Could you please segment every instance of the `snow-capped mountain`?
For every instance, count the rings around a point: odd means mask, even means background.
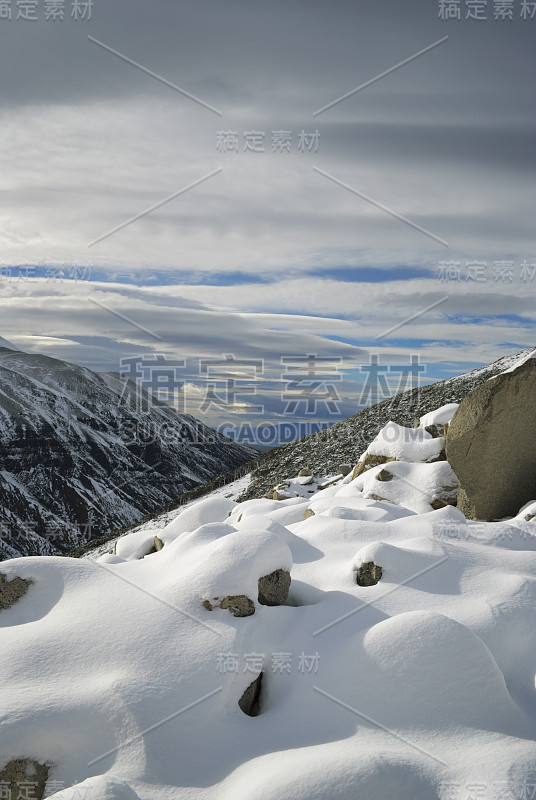
[[[129,524],[158,508],[192,487],[253,458],[254,452],[227,439],[189,415],[179,413],[169,406],[157,403],[138,387],[116,375],[101,375],[76,365],[44,356],[25,353],[0,346],[0,558],[61,553],[84,541]]]

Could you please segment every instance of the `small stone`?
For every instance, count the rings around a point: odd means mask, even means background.
[[[392,473],[385,469],[382,469],[376,476],[377,481],[386,482],[391,481],[394,477]]]
[[[305,477],[312,476],[312,471],[308,468],[301,468],[298,473],[298,477]]]
[[[347,464],[341,464],[336,467],[336,468],[337,473],[345,477],[352,471],[352,469],[351,465]]]
[[[308,508],[310,509],[306,509],[304,513],[304,520],[315,515],[315,513],[312,509]]]
[[[396,460],[395,458],[379,455],[374,455],[367,453],[362,461],[359,461],[355,466],[352,475],[352,480],[360,476],[364,472],[372,467],[391,462]]]
[[[8,608],[15,604],[27,591],[33,581],[14,576],[10,581],[5,574],[0,573],[0,611]]]
[[[288,494],[279,492],[275,490],[274,490],[272,494],[272,498],[271,499],[280,501],[290,499],[291,496]]]
[[[458,485],[455,486],[445,486],[441,487],[441,493],[437,497],[433,499],[430,505],[435,511],[448,505],[457,506],[457,499]]]
[[[246,689],[238,702],[240,709],[247,715],[251,717],[259,715],[260,711],[260,698],[261,694],[263,673],[261,672],[253,682]]]
[[[371,561],[367,562],[363,562],[360,567],[357,568],[356,573],[356,580],[358,585],[362,587],[369,587],[377,584],[381,579],[383,572],[381,566],[375,564]]]
[[[27,758],[13,759],[5,765],[0,771],[0,785],[6,793],[2,795],[8,798],[22,798],[22,786],[31,787],[31,795],[34,800],[40,800],[44,797],[45,787],[48,779],[49,765],[43,765],[34,760]]]
[[[269,606],[275,606],[283,604],[287,598],[291,582],[291,577],[289,572],[283,569],[279,569],[267,575],[262,577],[258,580],[258,603]]]
[[[442,425],[437,425],[433,424],[425,427],[425,430],[434,438],[441,438],[444,434]]]
[[[255,613],[255,606],[252,600],[242,594],[237,596],[227,596],[220,602],[220,608],[224,609],[228,609],[230,613],[236,617],[244,617],[252,615]]]
[[[532,520],[535,516],[536,515],[532,514],[529,513],[525,515],[524,519],[528,522]]]
[[[164,544],[160,538],[156,535],[155,534],[154,541],[154,548],[157,552],[163,549],[164,545]]]

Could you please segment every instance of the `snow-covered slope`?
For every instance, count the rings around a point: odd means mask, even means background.
[[[391,422],[368,447],[375,454],[392,446],[394,429],[399,437],[395,461],[372,467],[357,477],[326,474],[286,478],[288,499],[236,501],[237,484],[188,506],[156,528],[150,522],[118,540],[114,553],[79,560],[57,557],[16,559],[3,563],[1,573],[32,581],[23,597],[2,612],[0,770],[24,758],[48,765],[47,795],[62,800],[474,800],[527,800],[536,794],[536,630],[534,623],[536,598],[536,498],[513,519],[492,523],[469,522],[447,499],[432,509],[452,477],[448,463],[437,459],[432,437],[425,429],[405,431]],[[289,569],[292,579],[288,598],[279,606],[261,605],[258,580]],[[233,612],[245,598],[252,602],[246,617]],[[453,413],[452,407],[431,416],[437,423]]]
[[[78,366],[44,356],[23,353],[0,348],[0,559],[13,556],[64,552],[86,540],[127,525],[153,511],[192,487],[251,459],[255,454],[208,428],[190,415],[180,414],[170,407],[153,403],[132,384],[125,386],[117,376],[100,375]]]
[[[241,499],[249,499],[261,496],[286,475],[295,474],[304,466],[320,472],[327,470],[334,471],[340,463],[354,464],[382,427],[390,420],[402,425],[412,427],[414,420],[435,409],[450,403],[458,403],[473,389],[488,379],[510,368],[533,352],[532,348],[502,358],[488,365],[449,379],[406,391],[373,406],[369,407],[323,431],[306,436],[298,441],[275,448],[264,455],[257,468],[253,471],[251,483]]]

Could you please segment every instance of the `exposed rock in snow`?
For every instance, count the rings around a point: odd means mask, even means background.
[[[257,677],[247,688],[239,700],[238,704],[241,710],[247,715],[251,717],[257,716],[260,711],[260,701],[262,686],[263,673],[261,672]]]
[[[225,596],[220,602],[216,602],[220,599],[215,597],[212,602],[207,600],[203,601],[203,605],[207,610],[212,611],[215,607],[228,610],[234,617],[246,617],[255,613],[255,606],[254,602],[244,595]]]
[[[446,447],[447,458],[460,482],[458,506],[468,518],[488,521],[516,514],[519,507],[533,497],[536,484],[536,427],[534,423],[536,390],[536,359],[528,358],[514,368],[484,383],[469,394],[461,403],[449,426]]]
[[[289,572],[282,569],[278,569],[267,575],[260,578],[258,584],[258,602],[263,605],[272,606],[282,605],[287,598],[291,583],[291,577]]]
[[[45,795],[45,791],[49,770],[49,766],[28,758],[19,758],[9,761],[0,771],[0,786],[4,797],[9,799],[32,798],[32,800],[41,800]]]
[[[359,586],[363,587],[367,587],[375,585],[381,580],[382,574],[382,567],[376,564],[372,561],[368,561],[360,564],[356,569],[356,581]]]
[[[32,582],[31,580],[26,580],[16,576],[10,579],[5,576],[4,574],[0,573],[0,610],[9,608],[11,606],[25,594]]]

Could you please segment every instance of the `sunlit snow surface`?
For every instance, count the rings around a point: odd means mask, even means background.
[[[77,560],[50,556],[4,561],[1,572],[34,580],[26,595],[1,615],[1,763],[24,756],[51,764],[50,778],[67,787],[53,796],[67,800],[184,800],[443,800],[476,798],[526,800],[536,788],[536,519],[526,521],[536,510],[535,499],[513,519],[494,523],[469,522],[451,505],[432,511],[430,501],[446,478],[447,462],[429,462],[431,441],[421,430],[387,467],[398,474],[388,483],[377,481],[378,466],[356,479],[317,475],[313,487],[335,478],[334,484],[304,496],[302,487],[288,500],[259,499],[236,504],[241,486],[230,486],[121,538],[110,553]],[[292,583],[287,602],[272,608],[257,603],[257,580],[277,569],[291,569]],[[255,601],[255,614],[239,618],[222,609],[206,610],[202,601],[243,594]],[[237,702],[260,671],[264,672],[259,716],[247,717]],[[376,586],[358,587],[355,569],[369,560],[382,567],[382,578]],[[396,486],[394,501],[372,499],[374,484],[378,493]],[[165,547],[151,553],[155,532]]]

